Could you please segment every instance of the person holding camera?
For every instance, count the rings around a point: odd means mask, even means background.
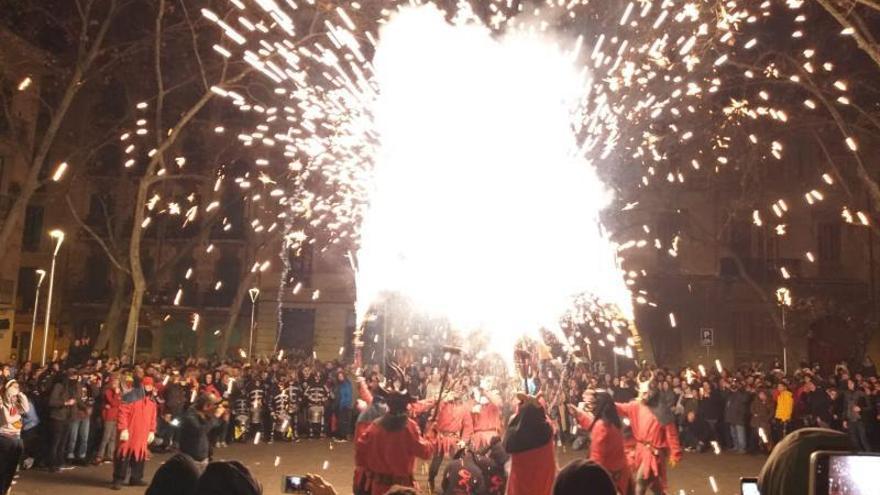
[[[6,383],[0,396],[0,495],[6,495],[10,488],[18,466],[23,450],[23,446],[21,438],[21,432],[23,425],[22,415],[30,410],[30,404],[25,395],[21,393],[18,383],[14,378]]]

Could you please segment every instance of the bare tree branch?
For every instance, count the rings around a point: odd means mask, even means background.
[[[81,218],[72,202],[69,194],[65,196],[67,204],[72,215],[76,221],[102,248],[107,256],[116,268],[126,273],[130,274],[130,270],[123,266],[110,249],[102,238],[85,222]]]

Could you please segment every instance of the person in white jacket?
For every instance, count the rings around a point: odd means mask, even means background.
[[[22,415],[30,409],[30,405],[25,395],[21,392],[17,381],[13,379],[7,382],[0,393],[0,495],[6,495],[11,487],[23,450],[23,444],[21,438],[21,432],[23,425]]]

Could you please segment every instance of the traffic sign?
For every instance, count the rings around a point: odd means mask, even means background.
[[[709,347],[714,346],[714,328],[700,328],[700,337],[701,345],[705,347]]]

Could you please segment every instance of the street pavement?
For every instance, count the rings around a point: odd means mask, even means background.
[[[325,440],[307,440],[297,443],[277,443],[270,445],[237,444],[215,452],[218,459],[235,459],[246,465],[263,485],[263,494],[268,495],[281,493],[281,475],[317,473],[332,483],[340,495],[350,494],[353,468],[353,447],[351,443],[335,443]],[[713,494],[709,476],[714,477],[720,495],[738,495],[740,476],[757,476],[765,456],[740,455],[724,453],[720,455],[710,454],[686,454],[681,464],[670,472],[670,494],[679,495],[683,489],[686,494]],[[40,470],[32,470],[21,473],[11,491],[12,495],[90,495],[109,490],[112,469],[110,463],[95,467],[79,467],[53,474]],[[583,456],[584,452],[558,449],[558,461],[561,467],[571,460]],[[148,481],[167,455],[155,455],[146,465],[146,480]],[[424,463],[419,463],[416,474],[423,486],[427,468]],[[144,488],[124,487],[120,494],[143,494]]]

